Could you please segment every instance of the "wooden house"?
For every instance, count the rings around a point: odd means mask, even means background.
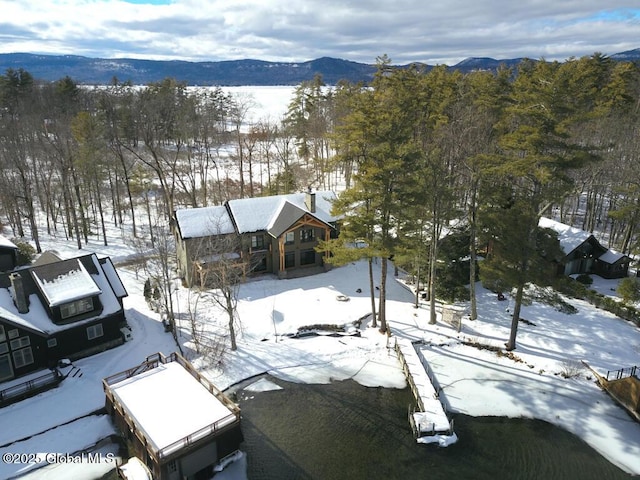
[[[223,258],[236,258],[243,264],[247,274],[273,273],[283,278],[294,274],[298,275],[315,267],[325,266],[325,258],[329,253],[318,253],[315,249],[321,239],[336,238],[338,218],[331,214],[332,203],[336,197],[333,192],[325,191],[231,200],[220,206],[176,210],[173,221],[176,238],[178,267],[187,285],[200,284],[207,267]]]
[[[53,367],[62,359],[74,359],[93,354],[123,343],[123,334],[121,330],[126,324],[122,300],[127,293],[109,257],[100,259],[94,253],[85,256],[24,267],[0,274],[0,382],[11,380],[38,370]]]
[[[144,464],[155,480],[173,480],[211,478],[214,467],[224,462],[236,453],[243,438],[240,426],[240,408],[198,372],[180,354],[174,353],[167,357],[159,353],[149,357],[142,364],[104,379],[103,386],[106,397],[106,408],[127,443],[130,456],[139,460],[128,463]],[[119,468],[121,477],[128,478],[127,469],[125,465]]]

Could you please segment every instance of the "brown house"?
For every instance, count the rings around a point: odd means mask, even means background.
[[[337,236],[337,218],[331,214],[331,206],[336,197],[333,192],[326,191],[232,200],[220,206],[177,210],[174,217],[177,251],[178,267],[187,285],[202,283],[201,279],[209,264],[225,259],[237,258],[244,266],[246,274],[275,273],[281,278],[313,271],[311,267],[323,267],[326,254],[314,251],[320,240]]]

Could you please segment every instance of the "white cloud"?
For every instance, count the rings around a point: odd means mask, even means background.
[[[589,55],[597,51],[608,54],[639,47],[640,10],[636,0],[611,0],[603,10],[601,0],[526,0],[521,2],[478,0],[451,0],[426,3],[421,0],[352,0],[313,2],[306,0],[213,0],[185,0],[161,1],[159,5],[126,2],[122,0],[62,0],[50,2],[35,2],[24,0],[0,0],[0,53],[23,52],[58,54],[73,54],[104,58],[125,57],[203,61],[249,58],[277,61],[302,61],[325,56],[330,56],[371,63],[381,54],[387,53],[396,64],[417,61],[453,64],[469,56],[490,56],[496,58],[531,57],[563,60],[571,56]]]

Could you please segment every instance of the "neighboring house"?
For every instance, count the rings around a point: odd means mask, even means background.
[[[174,218],[174,223],[177,245],[178,267],[187,284],[200,284],[209,265],[223,258],[238,258],[246,267],[246,274],[273,273],[284,279],[293,272],[300,273],[310,267],[323,267],[326,254],[315,252],[319,240],[337,237],[337,218],[331,214],[332,202],[336,199],[335,192],[324,191],[231,200],[220,206],[176,210]]]
[[[106,258],[99,259],[94,253],[84,256],[60,261],[53,255],[46,257],[47,261],[0,274],[0,382],[23,376],[37,370],[55,366],[59,360],[80,358],[123,343],[122,329],[126,324],[122,300],[127,293],[110,259]]]
[[[5,237],[0,235],[0,272],[9,271],[13,270],[17,264],[17,258],[18,248],[15,244]]]
[[[127,443],[129,454],[133,456],[127,464],[117,467],[121,478],[140,479],[134,472],[143,464],[155,480],[172,480],[210,478],[214,475],[213,468],[236,453],[243,439],[239,407],[203,376],[181,356],[174,352],[168,357],[158,353],[149,357],[141,365],[103,379],[103,387],[106,397],[106,408]]]
[[[557,233],[561,248],[565,255],[560,264],[558,273],[566,275],[581,274],[596,274],[605,278],[622,278],[627,276],[631,258],[602,246],[592,234],[542,216],[539,222],[539,227],[552,229]]]

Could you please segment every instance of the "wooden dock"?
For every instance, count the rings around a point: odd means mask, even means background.
[[[408,416],[414,435],[419,443],[437,443],[441,446],[447,446],[457,441],[457,437],[453,430],[453,421],[449,420],[444,406],[439,398],[439,392],[434,386],[435,378],[425,359],[421,356],[410,341],[396,337],[395,349],[416,402],[416,407],[409,410]]]

